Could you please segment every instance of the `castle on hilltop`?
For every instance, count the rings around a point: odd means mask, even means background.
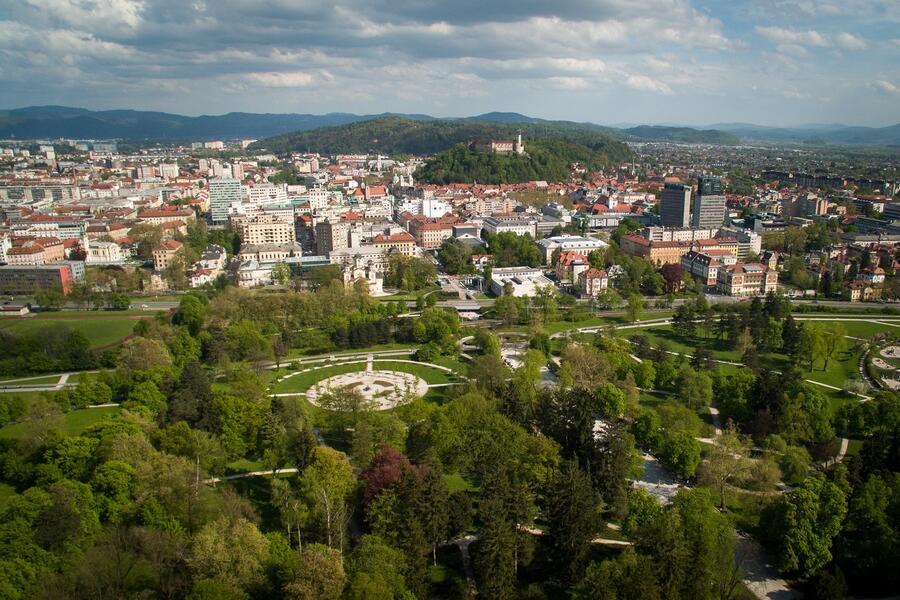
[[[519,132],[515,140],[471,140],[468,145],[469,149],[479,152],[502,154],[512,154],[523,155],[525,150],[521,132]]]

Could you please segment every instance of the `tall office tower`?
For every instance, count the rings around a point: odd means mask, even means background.
[[[698,187],[693,204],[692,227],[697,228],[718,228],[723,225],[726,212],[726,201],[723,191],[723,183],[720,177],[699,177],[698,182]]]
[[[212,222],[218,224],[228,222],[228,212],[229,206],[233,203],[241,201],[241,182],[232,178],[221,177],[209,180],[209,203]]]
[[[666,183],[662,195],[660,210],[661,225],[664,227],[671,227],[682,228],[690,226],[691,186],[678,183]]]

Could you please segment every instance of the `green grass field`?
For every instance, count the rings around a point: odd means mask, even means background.
[[[365,370],[366,360],[362,360],[348,364],[333,365],[295,375],[274,385],[273,393],[298,393],[303,392],[319,381],[336,375],[361,371]],[[430,384],[450,383],[459,380],[455,375],[424,365],[419,364],[385,360],[375,360],[373,366],[375,370],[399,371],[413,374],[423,379]]]
[[[88,311],[67,311],[58,313],[44,313],[24,318],[13,318],[7,317],[0,320],[0,329],[14,333],[27,334],[34,334],[45,330],[62,326],[79,331],[85,334],[93,347],[110,345],[120,341],[131,333],[138,319],[133,315],[104,312]],[[153,313],[142,312],[145,317]]]
[[[96,408],[76,410],[61,415],[61,428],[67,435],[78,435],[94,424],[99,422],[107,417],[115,414],[119,411],[119,407],[106,407],[104,408]],[[24,439],[29,433],[29,423],[17,423],[0,428],[0,439]]]

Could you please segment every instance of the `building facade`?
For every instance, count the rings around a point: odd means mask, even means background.
[[[726,213],[726,201],[722,179],[717,177],[701,177],[698,181],[698,188],[694,198],[693,207],[692,226],[696,228],[717,228],[723,225]]]
[[[690,225],[691,195],[692,191],[691,186],[679,183],[665,183],[661,199],[660,212],[660,222],[663,227],[685,228]]]
[[[229,206],[233,203],[239,203],[242,197],[241,182],[235,179],[224,177],[210,179],[208,183],[210,212],[213,223],[219,224],[226,223],[228,219]]]

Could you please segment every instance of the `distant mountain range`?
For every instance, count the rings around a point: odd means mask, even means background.
[[[794,127],[771,127],[742,123],[711,124],[712,129],[728,132],[746,141],[759,141],[810,144],[840,144],[886,146],[900,146],[900,124],[878,128],[832,124],[813,124]]]
[[[692,143],[733,144],[743,141],[764,141],[790,143],[846,144],[891,146],[900,145],[900,124],[882,128],[855,127],[839,125],[814,125],[789,128],[766,127],[741,123],[720,124],[701,129],[691,127],[642,125],[625,128],[607,127],[595,124],[545,120],[511,112],[493,112],[465,118],[441,119],[429,115],[388,113],[365,115],[346,113],[310,114],[230,113],[223,115],[193,117],[160,112],[127,110],[90,111],[86,109],[56,106],[36,106],[9,110],[0,110],[0,139],[34,139],[63,137],[81,139],[111,139],[165,141],[192,141],[216,139],[261,138],[395,116],[416,121],[472,121],[511,125],[547,125],[555,128],[574,129],[605,133],[625,141],[641,140]]]

